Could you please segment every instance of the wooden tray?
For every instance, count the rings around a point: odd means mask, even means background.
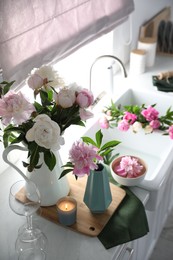
[[[93,237],[98,235],[106,224],[114,212],[118,207],[124,198],[126,194],[126,192],[122,189],[121,188],[116,186],[117,185],[110,184],[111,188],[112,197],[113,199],[110,205],[106,211],[104,213],[100,214],[92,214],[88,208],[83,201],[83,198],[86,184],[87,176],[86,177],[78,178],[78,180],[75,179],[75,177],[69,174],[68,179],[69,179],[70,187],[70,196],[76,199],[77,203],[77,219],[75,224],[69,227],[65,227],[67,228],[80,233]],[[57,224],[61,225],[58,220],[57,209],[56,211],[56,206],[51,206],[49,207],[41,207],[41,210],[39,211],[39,215]],[[22,194],[22,190],[17,198],[25,202],[25,199]]]

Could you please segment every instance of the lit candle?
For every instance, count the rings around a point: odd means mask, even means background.
[[[59,200],[58,201],[56,205],[57,206],[58,218],[59,222],[64,225],[68,226],[72,225],[76,222],[77,204],[76,200],[72,198],[67,196],[68,197],[64,197]]]

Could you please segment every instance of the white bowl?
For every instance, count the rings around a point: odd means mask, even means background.
[[[117,182],[122,185],[127,186],[136,186],[140,184],[140,183],[145,177],[147,171],[147,167],[145,162],[141,159],[135,156],[129,156],[137,159],[138,159],[139,163],[140,163],[144,166],[142,174],[140,176],[131,178],[125,177],[119,175],[113,170],[115,166],[119,164],[123,156],[119,157],[113,160],[110,165],[111,172],[112,176],[116,182]]]

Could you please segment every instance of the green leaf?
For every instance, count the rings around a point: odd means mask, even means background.
[[[3,95],[4,95],[8,92],[15,81],[10,82],[4,81],[0,83],[2,84],[0,85],[6,85],[4,86],[3,87]]]
[[[66,164],[61,166],[61,167],[66,168],[64,167],[69,167],[73,168],[74,167],[72,163],[73,162],[67,162]]]
[[[47,100],[48,98],[48,93],[45,91],[41,90],[40,92],[40,96],[42,100]]]
[[[23,161],[22,162],[22,163],[24,167],[28,167],[29,165],[29,164]]]
[[[83,141],[84,142],[88,144],[91,144],[97,147],[97,145],[94,140],[89,137],[83,136],[85,137],[81,137],[81,138]]]
[[[8,133],[4,133],[3,136],[3,142],[5,149],[8,145],[9,143],[8,139],[9,141],[9,134]]]
[[[42,164],[35,166],[35,169],[40,169],[42,166]]]
[[[60,179],[70,172],[72,172],[72,170],[74,169],[71,168],[63,170],[59,178]]]
[[[49,101],[50,95],[51,97],[50,91],[53,92],[51,90],[47,92],[42,90],[40,92],[40,96],[42,104],[44,107],[52,104],[50,100]]]
[[[35,101],[34,104],[34,106],[37,111],[38,112],[43,110],[42,104],[41,106],[38,102]]]
[[[100,149],[100,147],[102,143],[103,135],[100,129],[98,132],[96,132],[95,136],[98,149],[99,147]]]
[[[38,149],[33,149],[35,150],[30,151],[30,166],[33,167],[33,170],[38,163],[39,159],[39,154]]]
[[[11,144],[19,143],[23,141],[25,137],[22,133],[21,135],[20,135],[14,139],[12,141],[11,139]]]
[[[56,164],[56,158],[53,152],[49,151],[45,151],[47,152],[44,152],[44,160],[50,171],[52,171]]]
[[[119,153],[117,153],[111,156],[111,161],[115,159],[115,158],[119,156]]]
[[[109,148],[114,147],[121,143],[120,141],[114,140],[112,141],[110,141],[103,145],[100,149],[100,151],[102,151]]]
[[[52,90],[48,90],[47,92],[48,96],[48,100],[51,101],[52,101],[53,97],[53,91]]]
[[[157,103],[153,104],[150,106],[154,107],[158,104],[155,104]]]
[[[104,163],[107,165],[111,165],[110,164],[115,158],[119,156],[119,153],[112,155],[111,153],[106,155],[105,155],[104,159]]]
[[[111,153],[112,153],[113,150],[111,149],[108,149],[104,150],[104,151],[100,153],[100,156],[104,157],[105,156]]]
[[[24,133],[23,129],[21,128],[23,127],[15,127],[11,125],[10,125],[4,129],[4,132],[9,132],[16,131],[14,132],[22,133],[23,132]]]

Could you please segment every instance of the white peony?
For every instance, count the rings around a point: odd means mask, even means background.
[[[79,92],[83,89],[79,86],[78,86],[76,82],[72,82],[74,83],[70,83],[68,86],[69,89],[74,91],[75,92]]]
[[[57,104],[58,105],[59,105],[64,108],[67,108],[72,107],[76,100],[75,90],[74,92],[73,90],[64,88],[65,89],[61,89],[60,92],[56,95],[55,100]]]
[[[26,139],[30,142],[35,141],[38,145],[47,149],[50,149],[54,151],[60,149],[60,145],[63,145],[64,143],[64,139],[60,134],[60,128],[58,124],[56,122],[52,121],[50,117],[45,114],[40,114],[42,115],[38,115],[35,119],[35,123],[31,129],[26,133]]]
[[[54,69],[50,66],[47,66],[45,65],[39,68],[32,69],[31,74],[28,79],[27,82],[30,88],[35,89],[41,88],[43,86],[47,88],[52,87],[60,87],[64,86],[64,82],[63,80]]]
[[[139,122],[138,121],[134,122],[134,124],[132,125],[132,129],[134,133],[135,133],[139,132],[142,128],[142,124]]]
[[[149,125],[148,125],[144,128],[145,134],[149,134],[153,132],[153,128]]]

